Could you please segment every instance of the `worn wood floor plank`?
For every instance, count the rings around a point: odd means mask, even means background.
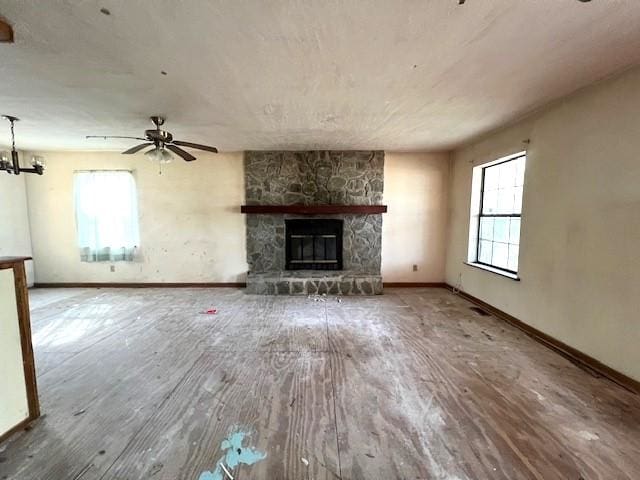
[[[409,295],[414,315],[383,308],[364,316],[351,308],[341,314],[334,305],[328,304],[330,337],[336,374],[337,406],[341,456],[345,478],[370,478],[380,471],[383,477],[407,478],[634,478],[627,473],[640,470],[637,427],[626,428],[621,423],[615,426],[616,433],[625,435],[625,454],[617,454],[604,444],[593,450],[593,426],[581,420],[586,408],[591,419],[599,408],[593,403],[574,404],[575,410],[558,411],[559,405],[547,401],[540,409],[540,397],[526,382],[535,382],[539,391],[544,384],[556,393],[563,377],[558,371],[550,372],[543,361],[549,360],[553,366],[561,364],[579,378],[579,386],[594,380],[562,358],[493,318],[477,320],[475,325],[466,325],[468,304],[440,293],[435,302],[430,298],[421,306],[418,292]],[[380,463],[370,456],[368,462],[352,446],[373,445],[384,451],[409,451],[411,459],[422,459],[416,463],[386,453]],[[445,432],[446,441],[458,454],[453,465],[446,449],[438,451],[438,436],[429,439],[422,450],[409,448],[424,442],[424,434],[432,430],[433,422]],[[600,389],[613,392],[624,412],[631,413],[628,404],[639,405],[636,396],[595,379]],[[357,408],[373,397],[377,404],[368,412]],[[375,418],[373,412],[384,412],[362,432],[361,427]],[[436,405],[440,405],[440,413],[434,417],[427,417]],[[392,445],[398,430],[405,431],[404,437]],[[601,418],[598,424],[611,425],[612,418]],[[513,349],[513,341],[520,341],[524,348]],[[493,368],[489,371],[478,367],[488,362]],[[612,462],[612,458],[623,461],[622,467]],[[637,420],[640,411],[630,416]],[[451,314],[457,307],[458,317]],[[576,446],[587,450],[576,452]],[[536,375],[544,376],[542,383]]]
[[[251,466],[240,465],[231,471],[236,478],[266,479],[289,478],[335,478],[331,471],[337,471],[337,459],[332,398],[326,359],[312,354],[262,352],[244,355],[240,358],[232,352],[209,352],[202,356],[171,397],[136,436],[106,474],[104,478],[149,478],[153,473],[154,479],[196,479],[204,471],[213,470],[222,456],[221,443],[234,429],[250,433],[246,445],[267,453],[267,458]],[[309,459],[308,468],[300,459]]]
[[[640,479],[640,399],[612,383],[583,370],[498,319],[473,313],[469,302],[442,289],[395,289],[380,297],[311,298],[250,296],[237,289],[149,289],[37,289],[31,293],[32,319],[43,419],[0,447],[0,480],[72,479],[76,480],[197,479],[205,470],[213,470],[224,454],[220,444],[237,428],[248,434],[243,444],[267,453],[266,459],[230,469],[238,479],[474,479]],[[218,309],[215,315],[201,313],[212,308]]]
[[[149,305],[149,312],[127,328],[118,332],[68,360],[59,368],[47,372],[40,377],[41,407],[45,416],[30,432],[17,438],[10,446],[26,454],[26,458],[8,457],[1,467],[16,479],[65,478],[78,474],[89,466],[82,478],[89,478],[93,473],[102,470],[119,454],[124,443],[139,429],[194,362],[201,350],[199,341],[200,335],[184,327],[180,318],[175,318],[170,322],[156,322],[159,315],[169,308],[168,301],[160,302],[154,307]]]

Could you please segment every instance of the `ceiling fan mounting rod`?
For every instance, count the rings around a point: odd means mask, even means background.
[[[159,131],[159,127],[163,125],[165,122],[165,118],[161,116],[150,116],[152,117],[149,117]]]

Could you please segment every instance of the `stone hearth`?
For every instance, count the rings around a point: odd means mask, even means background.
[[[382,293],[382,281],[380,275],[361,274],[348,271],[311,271],[297,270],[291,271],[256,273],[250,274],[247,283],[247,293],[273,295],[373,295]]]
[[[382,214],[339,214],[308,216],[285,214],[247,214],[247,259],[249,266],[247,289],[248,293],[269,294],[360,294],[369,295],[383,293],[380,273],[381,255]],[[246,205],[381,205],[383,200],[384,151],[317,151],[287,152],[245,152]],[[285,220],[295,218],[343,219],[343,270],[328,271],[286,270],[285,251]]]

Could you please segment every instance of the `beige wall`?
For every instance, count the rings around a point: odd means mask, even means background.
[[[41,283],[58,282],[243,282],[247,268],[245,246],[245,217],[238,212],[244,200],[243,165],[241,153],[211,155],[202,153],[194,163],[174,162],[164,168],[160,176],[157,167],[140,155],[126,156],[117,153],[81,152],[40,152],[47,160],[46,175],[27,179],[33,249],[36,262],[36,281]],[[385,160],[385,201],[390,207],[383,221],[383,277],[386,282],[438,282],[444,279],[446,204],[448,180],[448,156],[444,154],[425,154],[387,153]],[[77,248],[73,200],[73,171],[89,169],[134,169],[138,192],[141,242],[140,257],[138,262],[92,263],[81,262]],[[414,264],[418,265],[418,272],[411,271]],[[110,272],[110,265],[115,265],[116,272]]]
[[[72,152],[42,153],[47,163],[47,170],[42,177],[30,176],[27,181],[32,240],[37,282],[237,282],[244,281],[247,268],[245,256],[245,229],[244,216],[239,213],[239,207],[244,201],[244,187],[242,153],[216,154],[199,153],[197,160],[191,163],[175,160],[163,168],[162,174],[158,175],[158,166],[141,155],[122,155],[118,153]],[[81,262],[76,243],[76,231],[73,201],[73,171],[91,169],[130,169],[134,171],[138,194],[141,247],[139,260],[135,262],[95,263]],[[115,265],[115,272],[110,272],[110,265]]]
[[[462,289],[577,349],[640,381],[640,136],[640,68],[616,78],[589,88],[520,123],[493,134],[454,153],[451,189],[446,278],[448,283],[456,285],[460,279]],[[471,175],[473,166],[523,149],[523,139],[531,138],[528,154],[523,201],[520,264],[520,283],[464,264],[467,253]]]
[[[449,164],[449,156],[445,153],[401,153],[385,152],[384,203],[388,204],[388,213],[383,216],[382,261],[382,273],[384,282],[444,282]],[[413,265],[418,265],[418,270],[414,272]]]
[[[26,189],[26,177],[33,174],[10,175],[5,172],[0,172],[0,256],[32,256],[31,238],[29,227],[28,211]],[[31,286],[34,279],[33,262],[27,260],[25,264],[28,282]],[[21,151],[19,159],[24,159],[27,165],[26,158]]]

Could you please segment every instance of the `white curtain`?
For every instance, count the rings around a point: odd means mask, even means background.
[[[81,260],[89,262],[104,261],[133,261],[139,244],[139,232],[136,187],[133,175],[127,171],[88,171],[86,172],[76,172],[74,176],[74,191],[78,245],[80,249]]]

